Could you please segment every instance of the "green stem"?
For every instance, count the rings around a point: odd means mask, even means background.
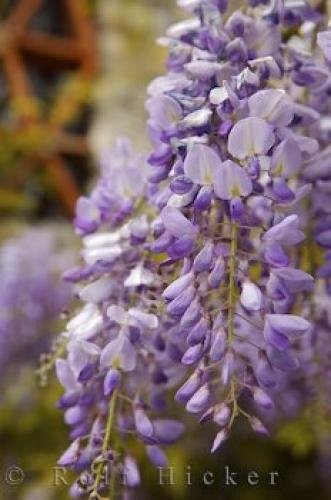
[[[236,387],[235,382],[232,378],[231,382],[230,391],[230,395],[232,403],[232,412],[230,420],[228,425],[230,429],[231,428],[237,415],[238,415],[238,405],[236,397]]]
[[[235,279],[235,267],[237,247],[237,227],[236,223],[231,222],[231,241],[229,263],[229,296],[228,319],[228,345],[232,344],[234,332],[233,331],[233,323],[235,307],[236,298]]]
[[[115,413],[118,392],[119,391],[115,390],[112,395],[109,405],[109,409],[108,414],[104,438],[102,446],[102,455],[105,455],[109,449],[112,430],[113,430]],[[90,495],[90,498],[100,498],[98,492],[99,487],[102,479],[104,468],[105,462],[101,461],[97,466],[95,480],[93,485],[93,489]],[[109,500],[113,500],[115,496],[115,487],[114,474],[112,474],[110,484],[110,493]]]

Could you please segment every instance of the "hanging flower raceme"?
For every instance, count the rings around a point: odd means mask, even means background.
[[[182,433],[183,425],[176,420],[160,416],[165,407],[164,392],[176,382],[179,371],[166,353],[163,332],[154,298],[161,283],[161,273],[158,269],[159,265],[151,259],[147,249],[150,235],[150,222],[146,208],[146,165],[144,157],[134,157],[128,142],[121,140],[102,168],[101,176],[90,197],[79,200],[75,225],[82,237],[82,265],[65,273],[65,280],[75,283],[75,291],[81,305],[67,324],[63,337],[66,342],[66,357],[58,359],[56,364],[57,376],[65,391],[58,404],[64,411],[64,420],[70,428],[71,444],[58,461],[61,466],[72,468],[81,475],[71,489],[72,496],[88,495],[92,498],[99,498],[104,491],[114,492],[114,488],[136,486],[140,481],[139,468],[129,447],[133,437],[142,443],[150,460],[157,466],[166,465],[166,455],[160,446],[172,444]],[[88,224],[91,220],[81,211],[82,205],[93,207],[94,225]]]
[[[220,427],[213,446],[214,452],[226,438],[236,417],[244,414],[256,432],[267,433],[265,427],[244,405],[251,407],[249,397],[259,406],[271,407],[273,396],[282,380],[298,368],[297,343],[312,329],[303,307],[313,288],[313,276],[300,269],[300,247],[306,236],[305,220],[298,211],[311,189],[310,181],[302,182],[302,172],[321,153],[316,139],[305,134],[305,122],[314,123],[319,114],[299,102],[289,88],[294,69],[290,61],[294,51],[281,40],[288,25],[300,28],[308,18],[319,24],[321,18],[311,9],[298,4],[284,8],[282,2],[275,2],[271,8],[260,7],[262,2],[252,2],[250,8],[228,13],[225,1],[179,2],[193,12],[194,17],[170,28],[161,42],[170,48],[167,75],[157,78],[149,87],[147,106],[150,116],[148,124],[154,150],[148,159],[152,169],[150,181],[158,185],[158,195],[154,198],[161,214],[154,226],[155,239],[151,247],[154,252],[167,254],[178,276],[163,292],[169,320],[176,334],[178,349],[183,352],[181,364],[187,367],[187,379],[177,392],[176,399],[185,404],[188,411],[200,414],[201,421],[212,420]],[[301,73],[298,63],[294,70]]]
[[[78,234],[84,235],[95,232],[103,222],[109,224],[113,227],[121,223],[128,216],[133,212],[135,205],[146,193],[147,164],[143,156],[136,153],[133,148],[129,140],[125,138],[118,138],[113,148],[104,151],[101,162],[100,173],[100,177],[94,189],[89,197],[80,197],[77,204],[75,223],[75,227]]]
[[[12,375],[27,367],[36,367],[40,354],[50,348],[57,326],[59,315],[67,306],[70,300],[70,286],[62,284],[61,275],[64,270],[73,260],[73,251],[59,250],[66,239],[66,233],[54,228],[52,233],[50,229],[42,228],[24,230],[21,235],[6,240],[0,247],[0,272],[1,276],[0,289],[0,371],[3,388],[8,384]]]
[[[308,222],[307,240],[300,257],[301,266],[316,276],[315,287],[311,296],[304,306],[306,316],[313,321],[313,327],[308,336],[302,338],[300,345],[301,368],[294,374],[293,379],[287,380],[282,392],[287,401],[291,400],[292,414],[298,414],[305,418],[307,427],[311,430],[322,453],[326,452],[330,442],[331,429],[328,423],[330,419],[330,387],[328,382],[330,378],[330,318],[329,311],[331,303],[330,294],[330,284],[331,274],[330,257],[331,241],[329,237],[331,207],[330,203],[331,151],[329,146],[331,134],[330,121],[331,99],[330,57],[329,50],[330,32],[327,28],[325,18],[315,16],[311,25],[302,30],[301,38],[293,36],[287,41],[289,58],[288,62],[291,81],[290,93],[296,97],[296,119],[311,137],[318,139],[321,149],[305,163],[298,180],[302,184],[311,183],[311,196],[300,208],[300,216]],[[283,415],[287,410],[283,407]]]

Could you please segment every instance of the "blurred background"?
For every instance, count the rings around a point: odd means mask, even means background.
[[[41,388],[36,373],[40,356],[51,349],[56,350],[55,336],[61,329],[72,291],[61,282],[61,273],[76,261],[78,246],[71,225],[76,198],[87,191],[97,173],[98,158],[119,134],[129,136],[138,148],[146,149],[144,100],[146,84],[164,71],[166,52],[154,43],[169,24],[181,17],[172,0],[0,0],[0,283],[0,500],[59,500],[69,498],[65,487],[54,486],[52,468],[67,443],[67,432],[62,422],[62,416],[55,406],[60,390],[51,376],[45,388]],[[219,455],[211,457],[208,452],[211,438],[207,431],[201,431],[194,441],[187,439],[170,452],[171,463],[176,469],[176,484],[170,487],[157,485],[157,473],[142,459],[143,485],[137,495],[138,499],[200,499],[206,494],[211,498],[254,500],[299,498],[308,500],[314,495],[321,500],[331,498],[331,457],[324,453],[304,418],[281,427],[272,441],[259,439],[240,427]],[[225,488],[224,483],[224,465],[238,473],[238,486]],[[252,487],[247,484],[247,473],[252,470],[260,472],[260,485]],[[203,486],[201,475],[207,471],[215,473],[214,486]],[[270,487],[267,474],[272,471],[280,472],[278,485]],[[191,466],[193,485],[186,486],[186,466]]]

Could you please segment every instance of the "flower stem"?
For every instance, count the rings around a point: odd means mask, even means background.
[[[233,323],[235,303],[236,299],[235,280],[235,267],[237,247],[237,227],[236,223],[231,222],[231,241],[229,261],[229,294],[228,319],[228,344],[231,345],[233,340]]]
[[[113,429],[115,413],[118,392],[119,391],[115,390],[112,395],[111,399],[109,403],[109,407],[107,420],[104,438],[101,451],[104,457],[109,449],[111,434]],[[95,479],[92,491],[89,497],[93,499],[101,497],[99,497],[98,491],[103,475],[104,468],[106,461],[102,460],[97,466]],[[114,491],[115,487],[114,475],[112,472],[111,476],[109,498],[109,500],[113,500],[115,495]]]
[[[235,382],[233,379],[231,380],[230,393],[232,404],[232,412],[231,417],[229,422],[228,427],[231,428],[238,414],[238,405],[236,397],[236,387]]]

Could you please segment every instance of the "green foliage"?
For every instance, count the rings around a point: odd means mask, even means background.
[[[314,450],[316,443],[315,436],[310,424],[304,416],[297,419],[283,424],[277,434],[276,439],[279,443],[281,445],[290,449],[293,454],[298,457],[302,457],[307,456],[310,452]]]

